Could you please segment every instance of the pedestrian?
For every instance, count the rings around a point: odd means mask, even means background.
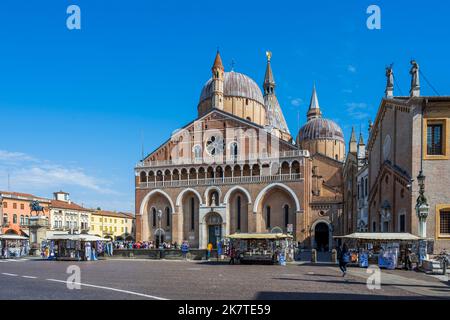
[[[347,245],[344,243],[345,244],[341,247],[343,248],[339,247],[337,249],[337,256],[339,264],[339,267],[343,274],[342,275],[344,278],[347,272],[347,271],[348,255],[349,255]]]
[[[181,246],[182,255],[184,260],[187,260],[187,256],[189,249],[189,245],[187,241],[183,241],[182,245]]]
[[[211,250],[212,252],[213,246],[211,242],[209,244],[208,242],[207,249],[207,260],[209,260],[211,255]]]
[[[221,259],[222,253],[222,242],[220,241],[218,241],[217,246],[217,260],[218,262],[220,257]]]
[[[411,249],[407,248],[409,249],[406,249],[405,264],[405,269],[409,271],[413,270],[412,269],[412,259],[411,255],[412,255]]]
[[[235,264],[236,252],[235,248],[233,247],[231,247],[230,250],[230,259],[229,264],[233,264],[233,265]]]

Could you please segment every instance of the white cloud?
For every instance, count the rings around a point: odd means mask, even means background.
[[[119,193],[108,188],[108,181],[89,175],[81,168],[75,167],[67,167],[57,164],[53,164],[48,161],[43,161],[23,153],[0,150],[0,171],[7,172],[10,176],[15,190],[19,191],[32,189],[39,190],[46,188],[52,188],[56,190],[63,187],[78,187],[101,194],[109,194],[118,195]]]
[[[370,117],[369,108],[369,106],[365,103],[357,103],[353,102],[351,103],[347,103],[346,105],[347,109],[346,110],[349,116],[354,119],[357,120],[361,120],[366,119]]]
[[[16,164],[20,162],[36,162],[37,160],[35,158],[23,153],[19,152],[12,152],[4,150],[0,150],[0,163]]]
[[[351,73],[356,73],[356,71],[357,71],[355,66],[351,65],[348,65],[347,70]]]
[[[303,104],[303,100],[299,98],[296,98],[291,100],[291,105],[295,107],[298,107]]]

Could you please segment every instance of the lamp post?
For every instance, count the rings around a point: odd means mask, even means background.
[[[424,194],[425,192],[425,176],[423,175],[423,171],[421,170],[417,178],[419,186],[419,195],[416,202],[416,208],[415,206],[417,216],[419,221],[419,227],[418,225],[419,232],[419,236],[422,238],[426,238],[426,220],[428,216],[430,207]]]
[[[160,208],[157,212],[157,214],[159,222],[159,249],[162,249],[163,247],[161,242],[162,238],[161,222],[162,216],[162,211]]]

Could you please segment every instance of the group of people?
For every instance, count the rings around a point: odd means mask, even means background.
[[[137,242],[131,241],[114,241],[114,245],[115,249],[158,249],[157,243],[153,241],[141,241]],[[178,242],[171,243],[173,242],[162,242],[162,247],[165,249],[178,249],[181,247],[176,243]]]

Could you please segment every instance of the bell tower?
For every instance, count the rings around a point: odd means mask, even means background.
[[[224,88],[224,69],[220,55],[219,51],[217,51],[213,66],[212,67],[212,81],[213,83],[212,88],[213,92],[212,99],[212,107],[223,110],[223,102]]]

